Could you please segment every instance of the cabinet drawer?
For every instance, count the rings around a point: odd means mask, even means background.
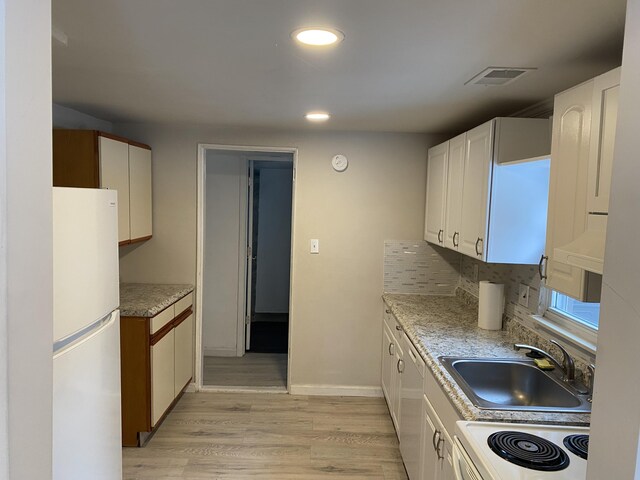
[[[179,315],[192,306],[193,302],[193,293],[189,293],[184,297],[176,302],[175,305],[175,316]]]
[[[173,320],[175,316],[175,312],[174,308],[175,304],[173,304],[155,316],[151,318],[151,334],[154,334],[167,324]]]

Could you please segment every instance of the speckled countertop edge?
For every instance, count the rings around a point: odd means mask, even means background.
[[[121,316],[134,317],[153,317],[194,290],[193,285],[183,284],[153,284],[131,283],[120,283],[120,312]]]
[[[383,299],[391,312],[401,325],[440,385],[464,420],[525,423],[579,425],[590,425],[590,414],[509,411],[501,410],[486,410],[475,407],[437,358],[441,356],[510,358],[526,358],[523,353],[514,351],[512,347],[516,340],[506,330],[494,331],[481,330],[477,326],[477,308],[471,303],[454,296],[439,296],[384,294]]]

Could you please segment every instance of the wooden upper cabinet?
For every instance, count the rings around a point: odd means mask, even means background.
[[[118,237],[120,245],[150,239],[152,234],[152,203],[151,150],[149,146],[107,133],[93,130],[74,130],[54,129],[53,136],[53,186],[89,188],[103,188],[118,190]]]
[[[425,225],[424,240],[441,245],[444,245],[444,223],[447,177],[447,170],[449,141],[429,149],[427,161],[427,182],[425,216]]]

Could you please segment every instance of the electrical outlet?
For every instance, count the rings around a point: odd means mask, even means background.
[[[473,267],[473,281],[476,283],[480,282],[479,281],[479,266],[478,264],[474,264]]]
[[[519,295],[518,302],[521,306],[528,307],[529,302],[530,288],[529,286],[524,284],[520,284],[519,287]]]

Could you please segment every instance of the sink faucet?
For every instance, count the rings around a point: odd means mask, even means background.
[[[533,352],[535,352],[547,358],[563,372],[562,380],[568,383],[573,384],[575,381],[575,365],[573,359],[564,347],[554,340],[550,340],[550,342],[558,347],[561,351],[563,355],[563,359],[562,364],[547,352],[536,347],[524,344],[514,344],[514,348],[516,351],[522,349],[527,349]]]

